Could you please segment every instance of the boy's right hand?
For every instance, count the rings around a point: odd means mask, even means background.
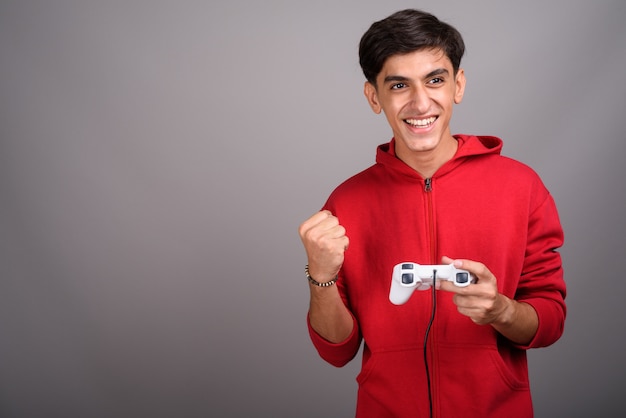
[[[307,254],[310,274],[316,281],[323,283],[331,280],[336,277],[344,261],[344,254],[349,245],[349,240],[346,234],[345,228],[340,224],[338,219],[329,210],[323,210],[318,212],[302,223],[299,228],[299,233]]]

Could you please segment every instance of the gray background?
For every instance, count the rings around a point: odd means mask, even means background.
[[[353,415],[359,361],[338,370],[320,360],[309,342],[305,324],[308,292],[303,273],[305,258],[297,233],[298,224],[318,209],[336,184],[373,163],[375,146],[391,138],[384,117],[372,114],[362,94],[363,79],[357,61],[357,40],[372,22],[404,7],[422,7],[458,27],[469,47],[464,62],[469,86],[463,103],[455,108],[453,132],[498,135],[505,140],[504,154],[521,160],[537,170],[557,200],[566,236],[563,253],[569,290],[566,334],[553,347],[529,352],[537,417],[601,417],[622,403],[626,385],[624,277],[626,114],[626,4],[623,0],[498,2],[424,1],[60,1],[1,1],[0,10],[0,417],[348,417]]]

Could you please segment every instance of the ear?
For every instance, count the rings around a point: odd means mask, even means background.
[[[457,72],[455,83],[455,87],[454,104],[460,104],[462,100],[464,94],[466,82],[464,71],[461,67]]]
[[[368,81],[366,81],[364,87],[364,94],[369,104],[372,109],[376,114],[381,114],[382,108],[379,102],[376,87]]]

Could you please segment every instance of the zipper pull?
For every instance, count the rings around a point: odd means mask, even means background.
[[[432,178],[429,178],[425,179],[425,191],[428,192],[432,191]]]

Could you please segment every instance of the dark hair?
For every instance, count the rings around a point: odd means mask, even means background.
[[[376,86],[376,78],[382,69],[385,62],[390,56],[409,53],[423,49],[441,49],[451,61],[455,75],[460,67],[461,59],[465,50],[465,46],[461,34],[452,26],[440,20],[432,14],[418,10],[406,9],[395,13],[384,19],[373,23],[362,37],[359,46],[359,61],[366,79]]]

